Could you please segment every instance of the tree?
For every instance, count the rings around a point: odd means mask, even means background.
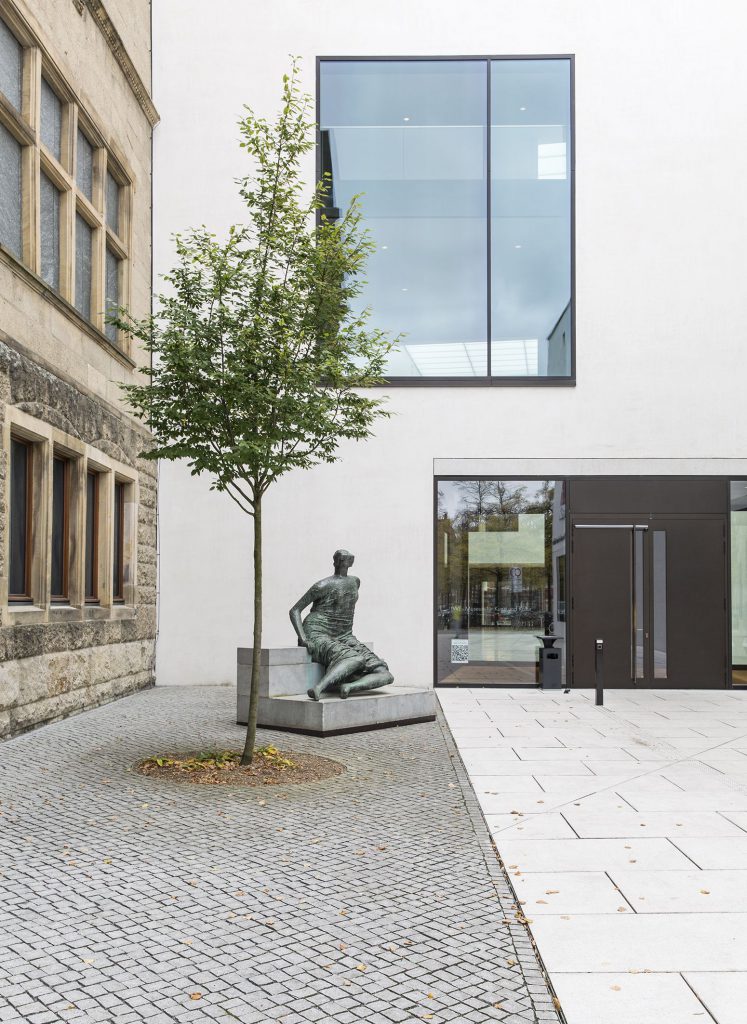
[[[153,316],[138,322],[121,310],[112,322],[139,339],[151,356],[151,366],[143,370],[150,382],[123,387],[130,406],[149,425],[155,440],[145,459],[186,459],[193,475],[209,473],[212,489],[226,493],[254,521],[254,617],[250,710],[242,764],[251,764],[255,747],[262,620],[262,505],[267,489],[286,472],[337,461],[340,440],[369,438],[376,418],[388,415],[382,401],[364,390],[382,381],[387,354],[396,342],[368,325],[369,311],[356,312],[353,305],[363,286],[362,272],[373,245],[363,228],[357,196],[341,220],[327,221],[322,211],[330,206],[331,181],[326,177],[310,189],[301,175],[301,159],[315,147],[315,126],[308,118],[311,100],[299,90],[297,61],[283,80],[281,112],[273,123],[258,117],[249,107],[240,123],[241,145],[253,160],[253,173],[237,181],[247,209],[249,223],[232,226],[223,241],[203,226],[175,237],[176,265],[164,278],[170,289],[157,297]]]

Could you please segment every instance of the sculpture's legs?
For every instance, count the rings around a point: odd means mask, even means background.
[[[312,700],[319,700],[322,693],[336,686],[343,684],[352,676],[361,671],[365,664],[364,658],[360,656],[354,656],[343,660],[327,671],[318,684],[314,687],[308,689],[307,694]]]
[[[340,695],[343,700],[353,693],[366,690],[372,690],[389,684],[393,682],[393,675],[386,671],[378,671],[367,674],[358,679],[349,682],[345,682],[340,685]]]

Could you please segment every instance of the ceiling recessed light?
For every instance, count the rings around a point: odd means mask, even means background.
[[[381,248],[382,250],[386,250],[388,249],[388,245],[382,245]]]
[[[407,292],[408,290],[408,288],[404,287],[400,289],[403,292]]]
[[[404,116],[403,119],[403,121],[408,122],[410,121],[410,117],[408,116]]]
[[[514,247],[516,249],[521,249],[522,247],[522,245],[520,244],[515,244]]]

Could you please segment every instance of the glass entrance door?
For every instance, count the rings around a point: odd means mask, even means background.
[[[452,685],[535,685],[538,679],[539,637],[549,633],[557,638],[559,655],[564,658],[566,548],[565,489],[563,481],[545,480],[441,479],[437,481],[435,650],[436,684]]]
[[[605,684],[610,687],[648,686],[682,688],[724,687],[727,679],[726,562],[726,522],[724,516],[653,516],[645,517],[573,517],[571,546],[572,644],[571,670],[574,686],[594,685],[594,646],[597,639],[605,641]]]

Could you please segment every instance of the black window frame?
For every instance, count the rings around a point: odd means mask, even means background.
[[[490,125],[491,105],[489,65],[491,61],[540,61],[567,60],[569,64],[570,117],[569,122],[571,149],[569,169],[570,181],[570,269],[571,291],[570,301],[571,327],[570,371],[567,376],[495,377],[490,375],[491,333],[491,296],[492,292],[490,226],[491,222],[490,187],[491,161],[489,143],[487,149],[488,204],[486,213],[487,229],[487,321],[486,342],[488,357],[488,375],[478,377],[417,377],[389,376],[377,387],[576,387],[576,247],[575,166],[576,144],[575,121],[575,54],[563,54],[437,55],[396,55],[392,56],[346,55],[317,56],[315,74],[315,121],[317,128],[316,161],[315,169],[316,181],[321,181],[323,170],[323,141],[320,127],[321,77],[321,63],[340,62],[362,62],[471,61],[488,63],[487,87],[487,124]]]

